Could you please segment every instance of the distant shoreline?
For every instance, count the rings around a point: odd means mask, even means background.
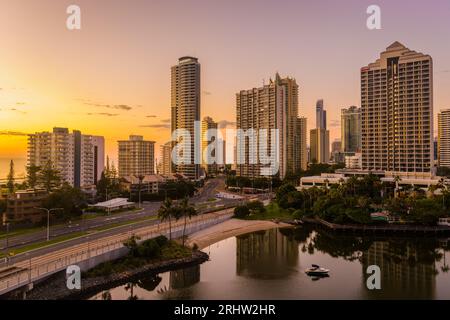
[[[9,169],[10,161],[13,160],[14,164],[15,174],[15,178],[18,180],[23,180],[26,176],[26,169],[27,159],[25,158],[14,158],[0,157],[0,183],[5,182],[6,182],[8,173],[9,173]]]

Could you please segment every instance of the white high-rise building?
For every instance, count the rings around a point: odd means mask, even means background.
[[[160,155],[159,168],[159,172],[157,173],[164,175],[168,175],[172,173],[172,163],[171,158],[172,146],[171,142],[167,142],[167,143],[160,145]]]
[[[378,60],[361,69],[361,110],[362,132],[362,168],[366,170],[382,170],[396,174],[423,177],[429,176],[432,172],[433,154],[433,62],[431,56],[413,51],[398,42],[393,42],[380,56]]]
[[[136,177],[154,174],[154,141],[147,141],[143,139],[143,136],[131,135],[128,140],[124,140],[118,141],[118,157],[119,177],[136,176]]]
[[[57,170],[64,181],[75,187],[82,188],[90,187],[98,181],[104,168],[104,138],[99,136],[84,135],[79,131],[74,130],[71,134],[67,128],[54,128],[52,132],[42,132],[29,135],[28,140],[28,166],[34,166],[43,167],[50,163]]]
[[[361,148],[361,109],[355,106],[352,106],[347,109],[341,109],[341,130],[342,152],[347,154],[352,153],[360,152]]]
[[[271,147],[271,134],[273,129],[278,129],[279,136],[277,150],[277,159],[279,166],[278,174],[283,179],[287,173],[294,173],[300,168],[299,151],[296,145],[298,141],[297,131],[298,125],[298,86],[295,79],[287,77],[282,79],[277,73],[275,79],[270,81],[270,83],[259,88],[255,88],[248,90],[243,90],[236,94],[236,107],[237,123],[236,127],[246,132],[253,129],[256,133],[263,129],[267,130],[268,136],[266,146],[269,151]],[[267,160],[260,151],[260,143],[259,138],[252,144],[247,137],[243,141],[237,140],[237,159],[242,157],[243,163],[237,163],[237,175],[252,178],[256,178],[261,177],[261,169],[267,166]]]
[[[438,115],[438,160],[439,166],[444,167],[450,167],[450,109],[441,111]]]
[[[218,130],[218,123],[213,121],[212,117],[205,117],[202,121],[202,130],[201,135],[202,133],[201,139],[202,143],[202,164],[205,171],[209,174],[217,174],[218,170],[218,166],[217,161],[219,160],[218,157],[222,157],[222,154],[220,154],[218,148],[223,148],[221,142],[215,140],[218,138],[216,133],[216,137],[211,137],[211,140],[209,142],[207,135],[208,130]],[[205,156],[205,152],[209,145],[213,145],[214,149],[211,155],[207,152],[206,157]],[[213,158],[216,158],[216,163],[213,163]]]
[[[319,129],[327,129],[327,121],[326,110],[324,110],[324,101],[323,99],[319,99],[316,103],[316,128]]]
[[[310,131],[310,162],[316,161],[318,163],[328,163],[330,160],[330,151],[329,130],[327,130],[327,125],[326,110],[324,110],[324,103],[322,99],[319,99],[316,104],[316,128]]]
[[[200,172],[201,153],[200,136],[196,137],[195,132],[195,122],[200,120],[200,99],[201,95],[200,78],[200,65],[197,58],[187,56],[180,58],[178,64],[171,68],[171,127],[172,133],[178,129],[183,129],[188,131],[191,137],[190,146],[189,163],[178,164],[174,166],[175,172],[182,174],[190,179],[195,180],[199,178]],[[177,142],[181,142],[180,138]]]

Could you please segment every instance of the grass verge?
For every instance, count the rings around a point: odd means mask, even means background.
[[[277,203],[274,202],[265,207],[265,211],[252,214],[242,219],[245,220],[264,220],[285,219],[292,219],[292,215],[289,211],[279,207]]]

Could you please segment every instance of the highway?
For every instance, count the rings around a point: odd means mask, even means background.
[[[52,274],[64,269],[69,265],[76,264],[106,254],[123,247],[123,242],[133,234],[137,236],[142,240],[149,239],[161,234],[168,236],[169,230],[169,222],[160,223],[154,221],[148,225],[134,226],[133,228],[108,230],[104,232],[99,232],[92,236],[87,236],[52,245],[46,248],[42,248],[19,255],[13,258],[6,267],[0,267],[0,295],[16,288],[46,277]],[[233,209],[229,209],[218,212],[206,214],[194,217],[187,222],[186,234],[206,228],[224,221],[230,218],[233,213]],[[184,221],[172,221],[172,234],[178,233],[179,237],[184,227]]]
[[[79,220],[75,222],[62,225],[58,225],[50,228],[50,239],[82,232],[95,233],[100,228],[112,227],[117,224],[126,224],[135,221],[141,221],[137,224],[123,226],[118,228],[114,228],[114,232],[119,232],[125,228],[132,228],[150,224],[157,223],[157,219],[146,221],[141,220],[157,216],[157,212],[161,205],[161,202],[144,202],[141,209],[137,211],[131,211],[113,214],[108,216],[101,216],[90,219]],[[198,206],[198,211],[202,213],[209,210],[213,206],[225,206],[236,205],[239,201],[228,199],[218,199],[213,203],[208,201],[214,198],[217,192],[225,190],[224,178],[215,178],[207,181],[204,187],[200,189],[196,195],[190,199],[190,203]],[[34,232],[9,237],[8,242],[8,250],[6,250],[6,238],[0,239],[0,250],[4,252],[20,248],[33,243],[46,241],[46,229],[44,226],[42,229]]]

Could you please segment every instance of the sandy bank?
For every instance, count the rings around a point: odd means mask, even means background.
[[[196,243],[200,250],[212,244],[225,239],[247,233],[264,230],[283,227],[291,227],[290,225],[283,223],[276,223],[269,221],[253,220],[255,221],[245,220],[231,219],[190,235],[187,242],[189,246]]]

